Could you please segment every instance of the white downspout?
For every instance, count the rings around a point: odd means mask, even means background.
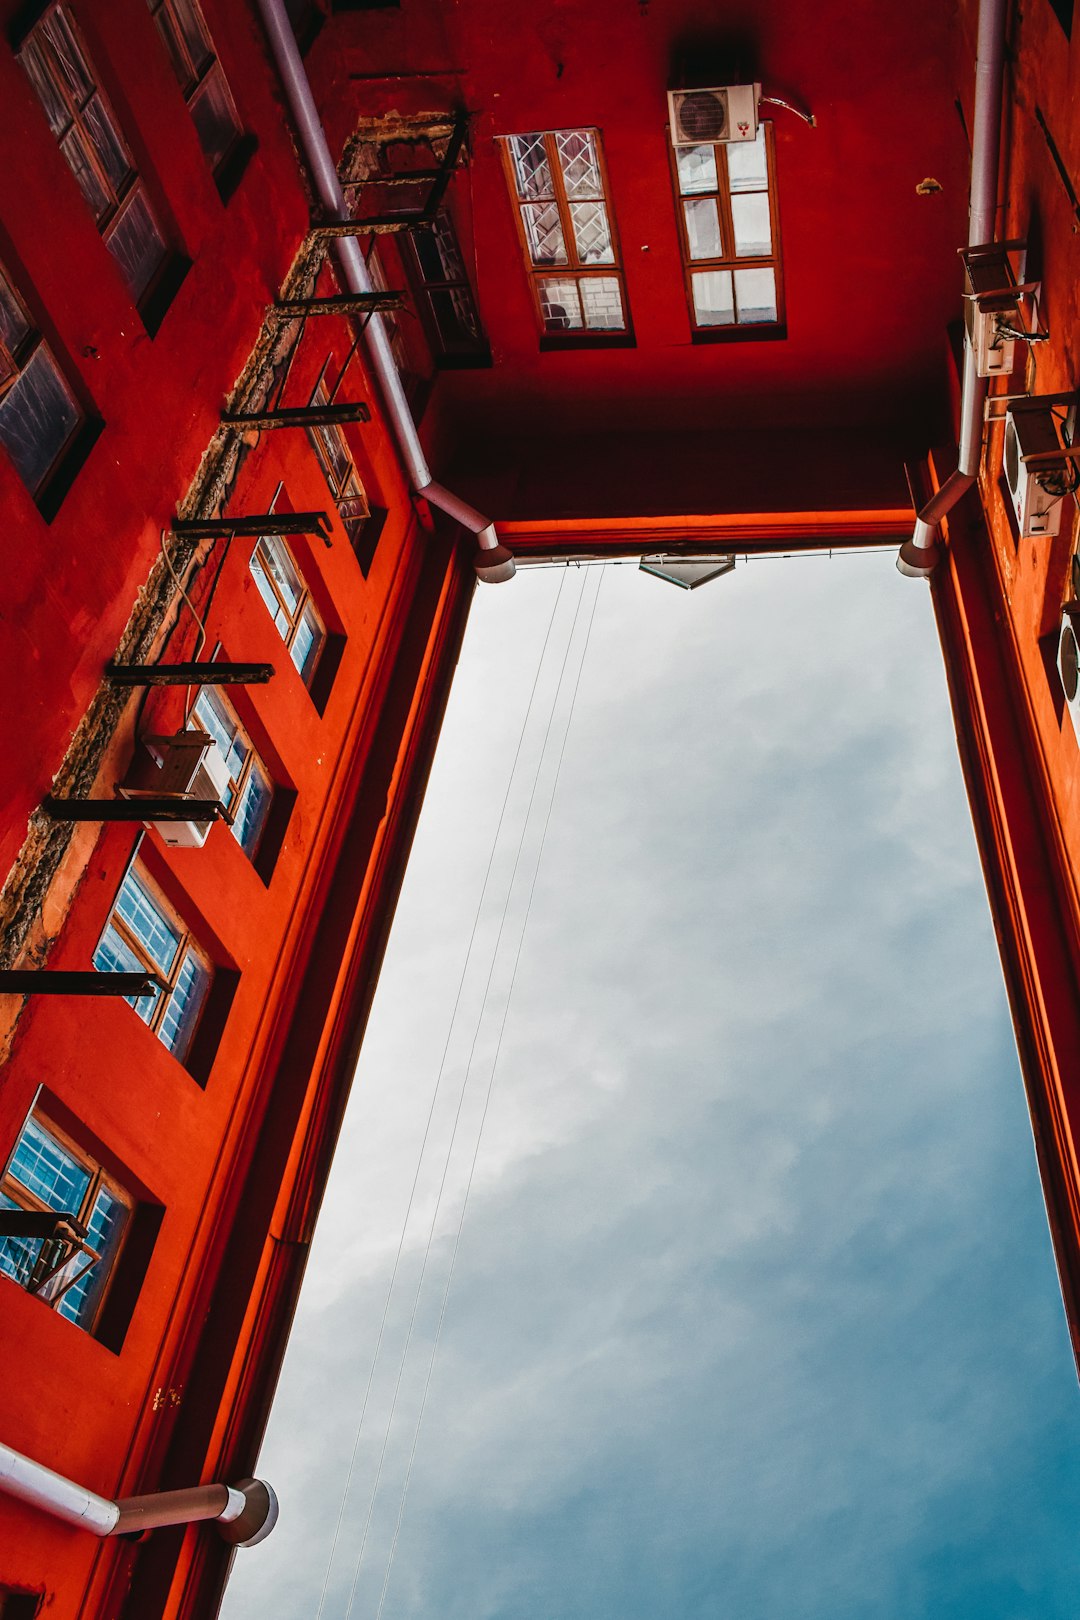
[[[991,242],[995,237],[1004,57],[1004,37],[1008,0],[981,0],[979,12],[969,211],[968,245]],[[936,536],[940,522],[975,482],[979,467],[988,379],[978,377],[973,349],[965,336],[958,467],[917,515],[913,537],[901,548],[896,565],[902,574],[922,579],[932,572],[941,555]]]
[[[157,1527],[212,1521],[218,1524],[223,1540],[242,1547],[255,1546],[269,1535],[278,1518],[278,1501],[272,1488],[264,1482],[247,1478],[234,1486],[211,1484],[113,1501],[98,1495],[7,1446],[0,1443],[0,1490],[66,1523],[101,1538],[133,1534]]]
[[[368,358],[380,384],[383,400],[411,483],[416,493],[476,534],[480,549],[474,564],[479,579],[490,584],[510,579],[516,570],[510,550],[501,545],[492,522],[432,479],[396,366],[382,317],[377,312],[368,318],[365,334]],[[259,9],[321,207],[331,219],[346,218],[348,208],[283,0],[258,0]],[[333,242],[347,288],[356,294],[375,291],[358,240],[353,237],[340,237]]]

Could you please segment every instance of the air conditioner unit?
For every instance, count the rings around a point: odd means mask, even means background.
[[[159,762],[160,774],[152,788],[122,790],[127,798],[174,796],[179,800],[215,800],[227,804],[230,787],[229,769],[214,739],[201,730],[189,729],[173,735],[146,737],[145,742]],[[206,842],[212,822],[200,820],[148,821],[168,846],[180,848],[201,848]]]
[[[1080,603],[1064,607],[1060,626],[1057,659],[1057,668],[1076,735],[1080,741],[1080,643],[1077,638],[1080,633]]]
[[[1004,244],[989,244],[963,250],[967,284],[965,292],[965,321],[978,376],[989,377],[1011,373],[1014,365],[1017,339],[1007,334],[1024,329],[1021,314],[1021,291],[1016,282]]]
[[[762,85],[756,83],[714,88],[672,90],[668,92],[669,118],[672,145],[677,148],[719,143],[750,141],[756,139],[758,127],[758,107]]]
[[[1023,457],[1061,449],[1052,412],[1049,406],[1037,409],[1010,408],[1006,415],[1003,465],[1021,538],[1057,535],[1061,519],[1061,502],[1070,485],[1067,459],[1063,454],[1060,465],[1027,466]]]

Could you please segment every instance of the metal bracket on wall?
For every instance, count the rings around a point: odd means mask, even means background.
[[[229,538],[247,537],[256,538],[266,535],[315,534],[326,541],[330,538],[330,520],[327,511],[301,511],[297,512],[266,513],[238,516],[224,515],[215,518],[197,519],[173,519],[170,528],[173,535],[179,538]]]
[[[222,801],[215,799],[199,799],[177,795],[148,795],[126,799],[56,798],[48,795],[42,802],[42,808],[54,819],[61,821],[112,822],[181,821],[199,822],[232,819],[229,809]]]
[[[105,670],[106,678],[113,684],[121,686],[208,685],[244,685],[265,684],[274,676],[275,668],[272,664],[213,662],[162,664],[140,664],[122,665],[109,662]]]
[[[223,412],[221,420],[225,425],[261,430],[279,428],[329,426],[368,422],[370,418],[369,406],[362,403],[343,404],[280,408],[263,412]]]
[[[70,971],[39,969],[0,970],[0,994],[51,994],[56,995],[141,997],[157,990],[168,992],[171,986],[161,975],[151,971]],[[11,1235],[0,1224],[0,1236]],[[1,1223],[7,1212],[0,1212]],[[72,1217],[52,1217],[68,1219]]]
[[[322,315],[370,314],[374,312],[402,310],[405,305],[405,294],[397,291],[366,293],[349,293],[307,298],[279,300],[269,311],[270,315],[282,318],[291,318]]]

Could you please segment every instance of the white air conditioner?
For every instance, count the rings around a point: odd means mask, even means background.
[[[1004,335],[1003,328],[1010,327],[1009,315],[996,310],[982,308],[973,300],[967,303],[965,312],[969,339],[973,352],[977,376],[985,378],[1012,373],[1015,361],[1016,339]]]
[[[1021,537],[1052,536],[1058,534],[1061,518],[1061,501],[1069,486],[1068,463],[1063,455],[1060,466],[1029,467],[1024,461],[1025,456],[1061,449],[1051,408],[1009,409],[1006,415],[1004,450],[1004,471]]]
[[[758,105],[762,85],[756,83],[714,88],[672,90],[668,92],[669,118],[672,145],[677,148],[719,143],[750,141],[756,139],[758,127]]]
[[[1080,741],[1080,643],[1077,638],[1080,631],[1080,604],[1064,607],[1060,626],[1057,659],[1057,666],[1063,690],[1076,735]]]
[[[228,801],[230,782],[229,770],[215,740],[201,730],[189,729],[172,735],[146,737],[145,742],[159,764],[160,774],[153,787],[121,790],[128,798],[172,796],[182,799]],[[180,848],[201,848],[206,842],[212,822],[207,820],[148,821],[168,846]]]
[[[987,244],[962,250],[966,270],[965,309],[966,326],[978,377],[991,377],[1010,373],[1014,367],[1016,338],[1007,335],[1009,331],[1025,330],[1021,314],[1021,294],[1004,244]]]

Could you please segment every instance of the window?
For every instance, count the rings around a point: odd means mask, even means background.
[[[228,85],[216,56],[212,41],[196,0],[147,0],[165,46],[175,75],[191,114],[199,141],[212,172],[218,176],[241,139],[241,126]]]
[[[511,136],[502,142],[510,186],[515,197],[521,238],[543,332],[549,336],[600,338],[628,332],[626,301],[614,225],[607,198],[602,156],[597,132],[585,129]]]
[[[211,966],[178,919],[159,896],[138,862],[131,864],[114,903],[114,909],[93,957],[93,966],[100,971],[133,971],[143,968],[155,971],[168,981],[169,991],[153,990],[141,996],[126,998],[142,1019],[181,1062],[187,1056],[213,978]]]
[[[37,495],[85,419],[53,355],[5,275],[0,270],[0,438],[25,486]]]
[[[371,510],[342,429],[334,424],[311,428],[309,438],[325,477],[344,527],[353,545],[357,545]],[[324,382],[320,380],[312,396],[312,404],[328,404],[329,398]]]
[[[140,302],[154,284],[168,256],[164,235],[108,100],[98,88],[94,71],[65,5],[52,5],[29,35],[19,55],[63,155],[136,302]]]
[[[132,1215],[133,1200],[99,1164],[35,1109],[27,1118],[0,1181],[0,1208],[37,1214],[66,1214],[75,1224],[55,1236],[13,1236],[0,1239],[0,1272],[50,1305],[60,1315],[88,1330],[93,1330]]]
[[[265,826],[273,795],[272,783],[255,750],[226,698],[217,688],[203,686],[200,690],[192,711],[191,720],[216,741],[229,773],[229,786],[224,798],[226,806],[233,809],[232,833],[249,857],[254,855]]]
[[[431,230],[418,230],[407,234],[409,257],[419,289],[418,305],[437,359],[444,365],[490,362],[490,352],[482,331],[471,287],[467,278],[457,237],[449,212],[445,208],[438,213]]]
[[[325,627],[311,602],[309,593],[284,542],[277,536],[264,536],[259,539],[250,559],[250,570],[261,595],[302,679],[309,687],[326,637]]]
[[[719,335],[745,328],[781,328],[783,310],[770,125],[759,124],[757,140],[674,149],[674,164],[688,299],[695,334]]]

